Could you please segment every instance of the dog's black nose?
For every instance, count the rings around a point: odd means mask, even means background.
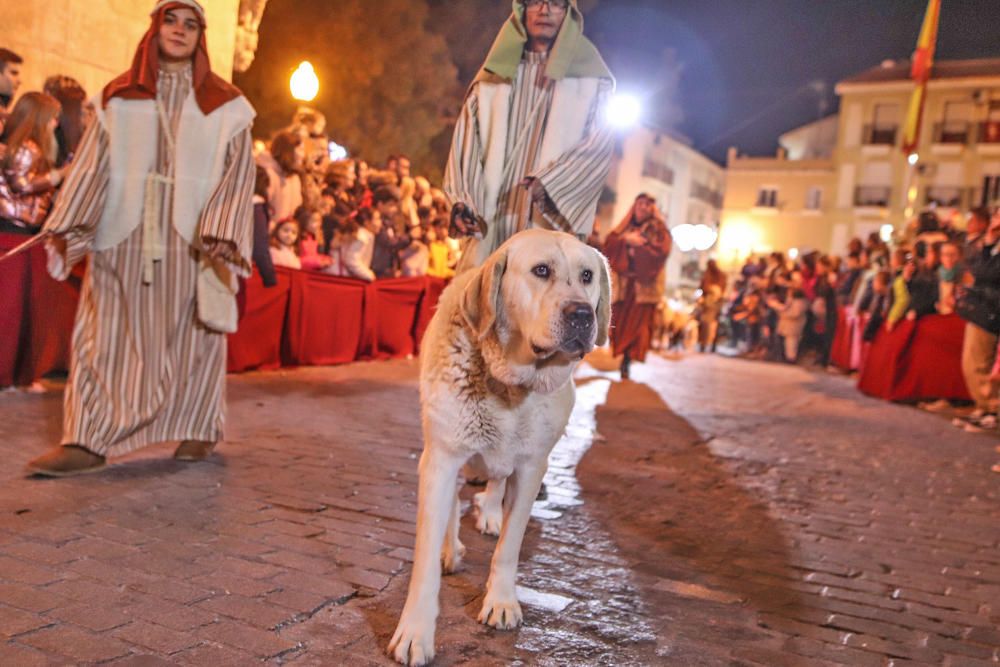
[[[585,330],[594,326],[595,317],[593,308],[587,302],[574,302],[567,305],[563,308],[563,316],[566,323],[572,328],[576,330]]]

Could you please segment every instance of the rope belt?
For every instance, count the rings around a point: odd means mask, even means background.
[[[144,188],[143,231],[142,254],[143,266],[143,283],[152,284],[155,262],[164,260],[165,255],[165,245],[164,233],[160,225],[163,201],[169,192],[168,187],[174,184],[174,177],[162,174],[155,170],[151,170],[146,177]],[[176,155],[175,142],[170,122],[161,101],[157,98],[155,102],[159,117],[160,125],[166,139],[170,156],[171,168]]]

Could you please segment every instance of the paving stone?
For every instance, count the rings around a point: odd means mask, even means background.
[[[532,592],[521,630],[501,633],[476,623],[496,539],[476,534],[470,500],[477,488],[463,488],[462,539],[468,550],[462,571],[442,581],[436,664],[641,665],[964,665],[996,664],[1000,597],[1000,502],[989,439],[955,432],[944,419],[860,396],[845,379],[795,368],[700,355],[671,363],[654,356],[633,368],[634,381],[620,383],[598,356],[579,373],[577,409],[551,458],[546,499],[537,503],[524,540],[519,585]],[[0,400],[1,452],[12,464],[0,472],[0,630],[23,630],[12,640],[0,634],[0,664],[247,665],[266,660],[300,665],[389,664],[383,654],[405,599],[415,531],[417,464],[421,445],[415,362],[390,362],[230,376],[229,439],[206,465],[181,466],[169,461],[169,445],[138,452],[99,475],[47,483],[20,478],[18,470],[59,432],[59,397],[4,394]]]

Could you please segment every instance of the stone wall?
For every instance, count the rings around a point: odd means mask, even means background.
[[[16,52],[26,60],[22,68],[24,80],[20,92],[40,90],[46,77],[55,74],[72,76],[82,83],[89,95],[94,95],[113,77],[128,68],[136,46],[149,24],[148,13],[155,4],[153,0],[5,0],[2,20],[3,28],[0,45]],[[209,28],[208,41],[213,70],[225,78],[232,78],[239,0],[200,0],[206,11]]]

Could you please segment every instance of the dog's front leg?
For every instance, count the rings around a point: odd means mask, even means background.
[[[398,662],[413,666],[426,664],[434,658],[434,639],[441,575],[441,550],[455,495],[457,477],[462,461],[445,452],[437,451],[428,443],[420,459],[416,540],[413,565],[407,599],[398,625],[388,648]]]
[[[510,629],[517,627],[523,619],[522,612],[516,596],[516,574],[522,540],[530,517],[531,509],[539,491],[547,466],[547,457],[543,456],[524,465],[518,467],[508,479],[504,503],[504,514],[500,537],[493,556],[486,594],[478,620],[495,628]]]

